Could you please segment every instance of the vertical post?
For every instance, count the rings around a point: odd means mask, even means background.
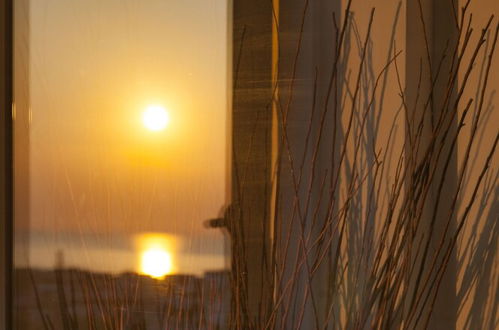
[[[453,87],[449,85],[452,62],[452,54],[457,45],[457,34],[456,14],[457,0],[409,0],[407,4],[406,57],[406,90],[408,133],[407,155],[410,177],[408,177],[408,193],[422,186],[429,189],[426,202],[422,206],[421,217],[412,225],[416,228],[414,234],[416,238],[413,242],[423,242],[418,247],[415,243],[410,250],[412,271],[408,279],[409,295],[406,300],[409,307],[414,303],[416,293],[423,289],[417,278],[428,277],[435,278],[437,271],[431,267],[433,258],[437,255],[442,237],[449,221],[444,247],[446,247],[455,228],[455,219],[449,219],[449,211],[456,188],[457,165],[455,149],[451,156],[451,160],[444,174],[443,165],[450,151],[450,143],[446,142],[442,155],[437,163],[427,157],[426,151],[432,149],[432,141],[436,134],[437,142],[443,138],[442,130],[436,129],[439,118],[445,118],[445,125],[449,125],[450,129],[446,141],[450,141],[455,134],[456,120],[450,115],[454,109],[455,92]],[[426,318],[430,320],[428,325],[430,329],[455,329],[457,310],[456,301],[456,255],[452,253],[435,301],[434,308],[430,309],[431,303],[420,305],[421,315],[417,328],[424,328]],[[424,183],[428,178],[427,171],[436,168],[434,178],[428,183]],[[438,193],[438,187],[441,180],[445,183],[445,194]],[[443,255],[440,251],[437,264],[442,262]],[[451,100],[445,105],[446,98]]]
[[[12,0],[0,0],[0,327],[3,329],[12,329],[12,293],[11,289],[12,277],[12,246],[13,204],[12,151],[12,48]]]
[[[279,71],[278,82],[280,107],[278,133],[281,150],[278,177],[278,214],[276,228],[276,244],[280,282],[279,293],[293,303],[280,303],[282,318],[277,320],[289,328],[325,328],[327,321],[329,292],[332,285],[330,276],[331,268],[328,261],[320,263],[312,274],[312,268],[321,251],[312,242],[318,237],[326,226],[328,208],[329,190],[321,187],[323,182],[331,181],[331,165],[337,154],[333,152],[333,134],[336,130],[334,117],[337,110],[334,97],[327,101],[329,93],[335,95],[329,84],[336,56],[335,52],[336,44],[333,17],[340,13],[341,1],[315,1],[288,0],[280,2],[279,29]],[[284,283],[293,283],[290,290],[286,289]],[[309,139],[308,145],[304,142]]]
[[[232,239],[232,287],[233,293],[231,327],[246,329],[261,328],[270,313],[273,291],[273,270],[270,263],[270,204],[272,187],[271,183],[272,115],[272,1],[264,0],[235,0],[233,8],[233,99],[232,124],[232,204],[227,225]]]

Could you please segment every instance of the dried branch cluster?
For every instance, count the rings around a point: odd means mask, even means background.
[[[365,36],[361,37],[351,11],[352,1],[348,1],[340,28],[334,15],[334,54],[330,57],[330,72],[319,72],[316,65],[312,92],[307,94],[297,73],[303,45],[305,25],[309,4],[306,0],[296,43],[296,53],[289,76],[277,78],[273,85],[272,105],[279,119],[278,155],[272,167],[272,183],[276,188],[275,203],[269,212],[273,226],[261,250],[261,298],[256,318],[248,301],[248,277],[256,273],[246,269],[248,234],[244,228],[248,199],[241,193],[230,222],[233,241],[233,304],[232,327],[263,329],[313,328],[352,329],[379,328],[424,328],[429,327],[435,306],[444,279],[456,281],[457,274],[482,256],[484,247],[474,245],[475,260],[457,261],[456,246],[467,223],[475,229],[481,221],[496,222],[497,217],[490,205],[498,201],[494,193],[498,174],[491,171],[499,135],[497,131],[491,149],[479,151],[487,154],[485,163],[476,165],[471,150],[482,149],[478,135],[484,119],[492,109],[487,104],[488,81],[499,32],[498,22],[492,16],[482,29],[476,42],[471,41],[475,33],[468,2],[456,17],[457,40],[449,40],[442,55],[434,60],[432,47],[425,35],[427,59],[421,59],[415,100],[408,100],[407,89],[400,72],[401,51],[397,50],[393,36],[385,66],[375,75],[371,57],[377,43],[371,37],[376,15],[372,11]],[[466,303],[478,278],[496,275],[493,266],[488,273],[484,270],[467,273],[459,291],[452,299],[458,306],[455,321],[464,317],[467,327],[472,320],[494,329],[495,311],[487,317],[464,316]],[[236,163],[239,188],[252,184],[246,179],[251,166]],[[384,99],[399,96],[400,108],[395,110],[383,106]],[[398,91],[386,89],[389,74],[396,76]],[[480,71],[478,84],[472,83],[469,78],[478,67]],[[476,232],[459,243],[467,246],[480,233]],[[491,238],[485,250],[496,250],[496,238]],[[351,61],[354,56],[351,43],[356,43],[359,61]],[[326,92],[321,91],[321,79],[328,79]],[[465,99],[464,95],[472,91],[476,99]],[[426,29],[420,2],[421,25]],[[477,213],[470,212],[474,206],[480,207]],[[279,61],[278,70],[286,71]],[[423,88],[424,82],[430,86],[429,91]]]

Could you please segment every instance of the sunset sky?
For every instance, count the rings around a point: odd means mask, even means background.
[[[203,228],[203,221],[218,216],[226,202],[227,165],[228,34],[227,3],[217,0],[187,0],[179,1],[145,0],[109,1],[95,0],[30,1],[30,93],[32,113],[32,125],[30,129],[31,194],[30,253],[32,266],[52,267],[56,250],[63,249],[66,265],[88,268],[97,271],[114,271],[136,270],[137,248],[133,240],[145,233],[161,233],[174,237],[176,249],[174,259],[178,272],[200,273],[204,270],[222,268],[225,262],[223,235],[217,230]],[[160,105],[168,111],[169,123],[163,130],[151,131],[144,126],[142,116],[149,105]]]

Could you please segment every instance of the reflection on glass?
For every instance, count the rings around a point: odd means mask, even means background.
[[[138,272],[142,274],[148,275],[154,278],[164,278],[164,276],[172,273],[175,271],[175,267],[173,259],[173,254],[175,250],[174,239],[167,236],[167,235],[149,233],[138,236],[137,240],[138,250],[140,254],[140,265]]]
[[[227,253],[222,232],[202,226],[205,220],[218,217],[227,203],[225,191],[227,185],[226,146],[228,14],[226,1],[174,1],[28,0],[16,2],[16,27],[25,34],[16,36],[16,112],[30,115],[29,127],[17,122],[17,134],[29,140],[28,149],[19,142],[15,145],[17,156],[25,153],[29,169],[16,173],[18,191],[26,179],[28,193],[18,197],[16,224],[16,326],[20,329],[85,329],[188,328],[194,324],[208,327],[221,325],[227,313]],[[21,216],[24,209],[30,214],[25,219]]]

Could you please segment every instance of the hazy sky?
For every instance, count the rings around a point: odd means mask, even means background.
[[[198,271],[206,267],[215,268],[223,264],[223,239],[219,231],[204,229],[202,221],[218,215],[225,203],[227,130],[227,0],[113,0],[37,0],[30,3],[30,88],[32,115],[30,138],[31,188],[31,263],[40,266],[52,266],[55,249],[65,249],[65,263],[70,265],[99,267],[95,259],[116,271],[130,267],[127,263],[134,251],[133,242],[135,235],[145,232],[160,232],[178,237],[178,259],[183,259],[182,271]],[[141,115],[148,104],[161,104],[169,110],[171,122],[164,132],[150,132],[142,126]]]

